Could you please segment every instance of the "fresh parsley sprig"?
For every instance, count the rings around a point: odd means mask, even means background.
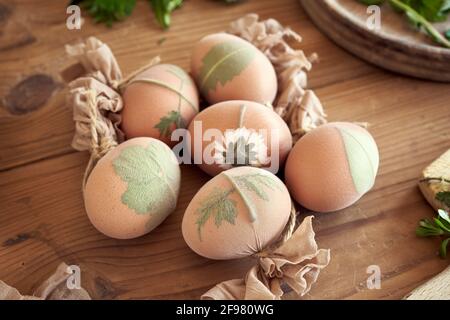
[[[387,0],[388,3],[397,11],[404,14],[413,26],[419,30],[422,30],[426,33],[437,43],[445,47],[450,48],[450,30],[448,30],[443,34],[438,31],[432,24],[432,22],[441,22],[446,20],[450,13],[450,0]],[[387,1],[384,0],[357,0],[367,5],[380,5]]]
[[[110,27],[115,22],[122,20],[131,15],[132,12],[136,5],[136,0],[72,0],[70,4],[80,5],[84,9],[92,16],[95,22],[100,23],[104,23]],[[157,22],[166,30],[171,25],[171,13],[182,5],[183,0],[145,0],[149,2],[153,10]],[[220,0],[227,3],[231,3],[241,1],[239,0]]]
[[[136,0],[73,0],[69,3],[72,5],[79,5],[89,13],[93,18],[96,23],[104,23],[110,27],[114,22],[122,20],[129,16],[132,12],[136,4]]]
[[[442,241],[440,247],[440,256],[445,259],[447,255],[447,247],[450,240],[450,218],[448,212],[441,209],[438,212],[438,216],[432,220],[428,219],[422,219],[419,223],[419,225],[416,230],[416,234],[421,237],[439,236],[448,237]]]
[[[417,11],[413,8],[404,2],[399,0],[389,0],[390,4],[395,8],[400,11],[404,12],[406,16],[410,22],[413,26],[420,30],[424,30],[435,42],[440,44],[445,47],[450,48],[450,41],[445,38],[429,21],[436,22],[441,21],[447,17],[448,12],[441,10],[437,5],[435,9],[428,8],[424,5],[420,7],[420,11]],[[428,3],[425,1],[419,1],[421,2]],[[410,0],[405,2],[411,2]],[[444,2],[448,2],[447,0]]]
[[[176,9],[181,6],[183,0],[150,0],[151,5],[153,9],[157,22],[164,28],[168,28],[170,26],[171,20],[170,16],[172,12]]]

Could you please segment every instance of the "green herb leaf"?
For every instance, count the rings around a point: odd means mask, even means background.
[[[440,201],[441,202],[446,205],[446,206],[450,208],[450,191],[444,191],[442,192],[438,192],[436,195],[436,200]]]
[[[174,65],[169,65],[167,71],[175,76],[180,80],[180,84],[178,90],[174,90],[177,94],[179,98],[178,103],[175,110],[170,111],[167,115],[161,118],[159,123],[153,127],[158,129],[161,137],[170,137],[172,132],[172,128],[185,128],[186,124],[182,117],[181,112],[181,106],[183,98],[182,93],[183,87],[186,81],[189,79],[188,76],[184,70]],[[186,100],[190,106],[194,109],[195,112],[199,112],[198,111],[191,101]]]
[[[447,39],[450,40],[450,29],[448,30],[444,33],[444,34]]]
[[[262,187],[263,186],[267,187],[270,189],[278,188],[276,181],[271,178],[270,176],[261,174],[251,174],[243,176],[232,176],[238,186],[255,193],[258,197],[266,201],[269,201],[269,197]]]
[[[105,23],[109,28],[112,24],[114,22],[122,20],[129,16],[132,12],[136,4],[136,0],[84,0],[80,1],[72,1],[71,4],[81,4],[82,8],[86,9],[93,18],[95,22],[100,23]]]
[[[149,0],[154,12],[155,17],[158,23],[165,29],[169,27],[171,23],[171,18],[170,16],[173,11],[178,8],[182,5],[183,0]]]
[[[447,254],[447,247],[450,240],[450,238],[446,238],[448,239],[442,241],[441,243],[440,250],[440,255],[442,258],[446,258]]]
[[[219,83],[224,85],[238,75],[253,61],[255,54],[255,50],[250,46],[237,41],[230,41],[226,42],[220,43],[212,47],[204,57],[202,61],[202,66],[200,72],[200,89],[204,95],[207,95],[210,90],[214,91]]]
[[[441,209],[439,209],[438,212],[440,218],[450,224],[450,219],[449,214],[445,211]]]
[[[450,8],[450,0],[400,0],[404,3],[412,8],[427,20],[431,22],[439,22],[444,21],[447,17],[448,11]]]
[[[169,153],[170,151],[165,148],[156,148],[154,144],[151,144],[147,147],[137,145],[128,147],[123,149],[120,154],[113,162],[114,171],[123,181],[127,183],[127,189],[122,196],[122,202],[138,214],[148,214],[153,213],[158,214],[163,213],[167,208],[167,204],[176,204],[176,196],[174,192],[171,188],[171,182],[177,174],[174,170],[174,166],[169,165],[172,160]]]
[[[450,41],[445,38],[430,22],[442,21],[446,19],[449,12],[449,5],[448,0],[389,0],[389,2],[393,8],[405,14],[414,27],[425,32],[436,42],[445,47],[450,48]]]
[[[154,126],[159,130],[161,138],[162,137],[169,137],[171,134],[173,126],[175,128],[184,128],[185,126],[184,122],[179,111],[170,111],[167,115],[161,118],[159,123]]]
[[[215,225],[219,227],[224,220],[231,224],[235,224],[235,219],[237,215],[236,201],[232,199],[229,199],[229,195],[235,192],[238,193],[246,205],[250,214],[254,209],[254,205],[245,193],[244,190],[252,192],[258,197],[266,201],[270,200],[268,194],[262,189],[265,187],[272,189],[276,188],[279,189],[276,181],[271,176],[262,174],[248,174],[240,176],[232,176],[222,173],[230,180],[232,187],[225,190],[216,187],[211,194],[203,200],[197,211],[199,216],[196,222],[200,241],[201,239],[201,229],[211,216],[214,216]]]
[[[442,230],[437,226],[435,226],[433,222],[427,219],[422,219],[419,223],[419,227],[417,227],[416,232],[417,235],[421,237],[436,236],[438,236],[444,234],[444,231]]]
[[[231,224],[235,224],[235,219],[237,215],[236,202],[232,199],[227,198],[235,190],[231,189],[223,191],[219,188],[215,188],[213,191],[197,210],[199,216],[196,222],[199,236],[201,241],[201,229],[211,216],[214,216],[215,225],[219,228],[223,220],[224,220]]]
[[[414,27],[425,32],[436,42],[445,47],[450,48],[450,30],[443,35],[429,22],[440,22],[445,21],[450,13],[450,0],[388,0],[391,6],[398,12],[403,12],[410,22]],[[385,2],[382,0],[357,0],[366,5],[380,5]]]
[[[360,2],[366,5],[380,5],[385,1],[383,0],[357,0]]]
[[[421,237],[438,236],[444,236],[442,235],[449,236],[450,234],[450,218],[448,212],[440,209],[438,212],[438,217],[433,219],[433,222],[428,219],[424,219],[420,220],[419,225],[416,230],[416,234]],[[448,239],[442,241],[440,248],[440,257],[445,258],[447,254],[447,248],[450,238],[446,238]]]
[[[449,228],[446,226],[444,224],[440,219],[441,218],[435,218],[434,221],[437,226],[444,232],[450,233],[450,228]]]

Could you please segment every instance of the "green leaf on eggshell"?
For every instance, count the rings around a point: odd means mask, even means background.
[[[158,129],[161,137],[169,137],[171,134],[173,125],[176,128],[183,128],[186,126],[185,125],[180,112],[172,110],[165,116],[161,118],[159,123],[154,126],[154,128]]]
[[[355,188],[359,194],[363,194],[369,190],[373,185],[378,167],[378,153],[376,145],[368,134],[339,126],[337,128],[341,135],[344,144],[350,171]]]
[[[250,174],[243,176],[234,176],[233,178],[238,186],[244,188],[249,191],[253,192],[260,198],[266,201],[269,201],[269,197],[261,186],[265,186],[270,189],[273,190],[275,187],[278,188],[275,181],[270,177],[266,175],[258,174]]]
[[[211,216],[214,216],[215,225],[219,228],[223,220],[227,221],[231,224],[235,224],[235,219],[237,215],[236,201],[228,198],[228,195],[235,191],[233,188],[225,191],[219,188],[215,188],[208,198],[203,201],[201,205],[197,210],[199,216],[196,222],[199,236],[201,241],[201,229]]]
[[[165,204],[170,203],[176,204],[177,197],[171,186],[171,182],[175,177],[174,166],[170,166],[172,160],[166,148],[157,148],[152,143],[147,147],[138,145],[130,146],[122,150],[119,156],[113,162],[114,171],[123,181],[127,183],[127,189],[122,195],[121,199],[123,204],[134,210],[137,214],[159,214],[159,210],[166,208]]]
[[[268,175],[258,174],[246,174],[248,175],[234,176],[226,175],[226,177],[232,181],[232,187],[225,190],[216,187],[211,194],[207,198],[203,200],[200,206],[197,210],[199,216],[196,221],[198,233],[201,241],[201,229],[212,215],[214,217],[214,221],[217,228],[221,226],[223,220],[233,225],[235,224],[235,219],[237,215],[236,201],[229,198],[229,195],[235,192],[239,194],[250,213],[254,210],[254,205],[246,195],[246,191],[253,193],[259,198],[265,201],[269,201],[270,199],[268,194],[264,191],[264,187],[271,189],[278,188],[274,179]]]
[[[185,128],[186,126],[185,122],[182,117],[181,112],[181,103],[183,95],[182,90],[185,83],[188,79],[188,76],[185,71],[177,66],[173,65],[168,65],[167,72],[171,73],[180,80],[179,90],[173,91],[178,94],[179,99],[176,107],[177,111],[173,110],[171,111],[165,116],[161,118],[159,123],[154,126],[154,128],[158,129],[161,137],[169,137],[172,131],[172,127],[177,128]],[[191,106],[193,105],[189,100],[188,102]]]
[[[202,60],[202,66],[200,72],[200,90],[205,94],[216,89],[218,84],[224,85],[242,72],[253,60],[255,56],[255,50],[250,46],[237,41],[229,41],[217,44],[211,48]]]

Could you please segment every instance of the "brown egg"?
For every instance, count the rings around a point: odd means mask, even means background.
[[[264,54],[249,42],[242,39],[236,36],[224,33],[218,33],[203,37],[195,46],[191,58],[191,71],[200,91],[207,101],[211,104],[229,100],[247,100],[262,103],[273,103],[277,92],[277,79],[275,71],[271,63]]]
[[[297,142],[288,157],[285,170],[285,180],[292,197],[303,206],[314,211],[325,212],[340,210],[353,204],[373,186],[378,169],[379,157],[377,146],[369,132],[355,124],[336,122],[321,126],[308,133]]]
[[[159,64],[153,66],[134,77],[124,91],[123,95],[124,107],[122,111],[122,122],[121,127],[125,134],[127,139],[138,137],[151,137],[159,139],[172,147],[175,143],[170,138],[172,131],[177,128],[185,128],[189,124],[191,120],[198,112],[199,106],[197,90],[193,81],[187,73],[177,66],[169,64]]]
[[[85,207],[89,218],[93,225],[101,232],[110,237],[120,239],[127,239],[139,237],[151,231],[163,221],[176,207],[180,184],[180,170],[176,157],[167,145],[156,139],[143,137],[128,140],[113,149],[100,159],[90,174],[85,187],[84,194]]]
[[[239,167],[223,172],[210,180],[199,190],[190,203],[185,212],[182,223],[182,231],[184,239],[190,248],[198,254],[211,259],[230,259],[248,256],[256,253],[278,240],[289,219],[291,207],[291,200],[287,189],[280,179],[266,170],[252,167]]]
[[[190,139],[190,152],[195,163],[208,174],[215,175],[232,167],[245,165],[270,168],[275,174],[283,164],[292,146],[292,136],[286,123],[269,107],[255,102],[234,100],[219,103],[205,109],[194,118],[189,127]],[[214,137],[209,138],[208,133],[214,133]],[[238,155],[243,157],[237,158]]]

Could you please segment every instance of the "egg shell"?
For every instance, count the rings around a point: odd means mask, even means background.
[[[221,33],[206,36],[199,41],[194,47],[191,58],[191,71],[199,89],[205,99],[211,104],[229,100],[246,100],[264,103],[273,103],[277,92],[277,77],[273,66],[266,56],[259,50],[249,42],[231,34]]]
[[[123,92],[124,107],[122,111],[122,120],[121,127],[127,139],[138,137],[151,137],[159,139],[172,147],[176,142],[171,142],[170,135],[173,130],[179,127],[185,128],[194,116],[198,113],[199,107],[198,93],[194,82],[190,76],[183,70],[177,66],[169,64],[158,64],[151,67],[134,77],[131,83],[127,86]],[[150,79],[151,83],[140,81],[144,79],[146,80]],[[164,132],[164,124],[167,124],[167,132]],[[180,122],[176,121],[181,118]]]
[[[101,232],[110,237],[120,239],[127,239],[139,237],[151,231],[157,226],[175,209],[180,187],[180,169],[176,157],[168,146],[161,141],[151,138],[142,137],[126,141],[113,149],[100,159],[91,172],[87,181],[84,192],[84,198],[87,215],[94,226]],[[153,199],[153,204],[147,199]],[[152,186],[151,190],[147,186]]]
[[[339,122],[335,122],[321,126],[308,133],[297,142],[288,156],[285,169],[285,180],[292,197],[303,206],[316,212],[328,212],[343,209],[353,204],[374,185],[379,163],[379,155],[376,143],[368,131],[355,124]]]
[[[212,141],[205,141],[201,135],[202,141],[202,150],[196,150],[195,145],[198,135],[195,134],[194,127],[196,121],[201,123],[203,132],[212,128],[220,130],[224,134],[227,130],[231,130],[239,128],[241,108],[244,104],[246,106],[242,123],[243,127],[257,131],[262,129],[267,130],[268,134],[264,135],[264,141],[268,149],[269,158],[273,153],[271,149],[272,137],[269,130],[274,130],[278,133],[277,142],[279,153],[279,167],[282,167],[292,146],[292,136],[287,125],[280,116],[273,111],[270,107],[254,102],[248,101],[236,100],[234,101],[227,101],[215,104],[205,109],[196,116],[192,121],[188,129],[191,137],[190,144],[190,152],[193,158],[200,152],[201,154]],[[205,172],[212,176],[216,175],[224,170],[218,163],[207,164],[203,159],[198,165]],[[265,167],[271,166],[269,162]]]
[[[251,255],[260,251],[279,239],[289,219],[291,207],[291,200],[287,189],[280,179],[266,170],[252,167],[237,167],[224,172],[213,178],[200,189],[189,204],[183,217],[182,226],[183,237],[190,248],[198,254],[207,258],[220,260],[239,258]],[[265,196],[265,200],[259,196],[250,188],[246,188],[234,180],[229,179],[245,179],[254,185]],[[215,200],[221,207],[221,211],[215,210],[207,217],[206,221],[202,219],[204,212],[200,209],[212,204]],[[235,206],[235,217],[218,221],[221,217],[225,217],[223,208],[230,204]],[[247,198],[255,213],[256,219],[252,223],[250,211],[240,192]],[[261,177],[270,183],[270,187],[254,181],[251,177]],[[229,194],[223,198],[217,198],[217,194]],[[200,225],[198,221],[205,222]],[[235,191],[229,193],[230,189]],[[238,189],[234,186],[238,184]]]

